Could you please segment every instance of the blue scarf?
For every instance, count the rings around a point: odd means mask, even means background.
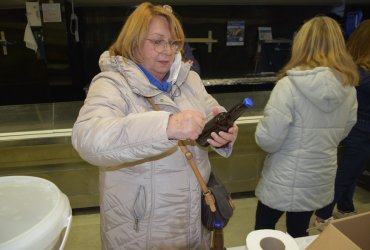
[[[171,84],[170,84],[166,81],[161,82],[158,80],[148,71],[141,65],[137,64],[139,67],[143,72],[146,76],[151,84],[155,86],[159,89],[165,92],[166,92],[171,88]]]

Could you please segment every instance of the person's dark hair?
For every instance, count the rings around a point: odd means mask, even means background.
[[[360,23],[360,24],[354,31],[350,36],[347,42],[347,47],[354,60],[356,64],[362,68],[367,71],[370,71],[370,19],[367,19]]]

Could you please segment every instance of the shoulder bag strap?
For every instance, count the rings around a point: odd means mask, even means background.
[[[182,140],[178,140],[178,145],[181,150],[185,156],[189,163],[200,185],[207,205],[209,206],[211,211],[214,212],[216,211],[215,202],[213,195],[208,188],[203,178],[200,173],[198,168],[194,160],[193,161],[193,156],[191,152],[188,150],[186,146]],[[147,98],[155,110],[159,111],[160,109],[158,106],[151,97],[147,97]]]

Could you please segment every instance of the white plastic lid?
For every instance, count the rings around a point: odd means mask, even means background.
[[[71,209],[67,197],[51,182],[42,178],[27,176],[9,176],[0,178],[0,249],[46,249],[51,244],[60,238],[60,233],[66,226],[71,218]]]

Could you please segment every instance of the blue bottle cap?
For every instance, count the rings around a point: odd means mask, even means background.
[[[249,108],[253,106],[253,101],[249,98],[245,97],[247,98],[244,98],[243,102],[244,106],[248,107]]]

